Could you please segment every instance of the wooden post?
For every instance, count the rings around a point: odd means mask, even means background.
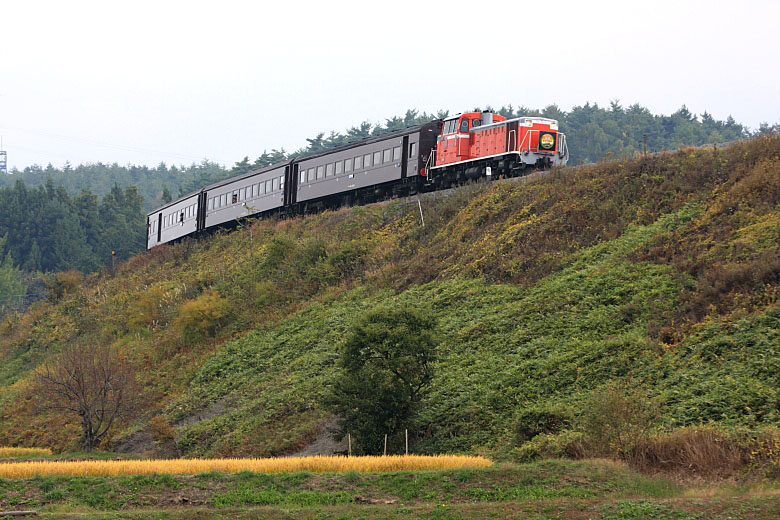
[[[387,434],[385,434],[384,439],[384,456],[387,456]]]
[[[348,456],[351,457],[351,436],[348,432]]]
[[[407,457],[408,455],[408,429],[405,429],[405,451]]]

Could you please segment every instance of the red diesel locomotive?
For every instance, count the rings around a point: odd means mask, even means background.
[[[446,181],[455,181],[499,174],[518,176],[525,168],[567,164],[568,152],[565,134],[558,131],[558,124],[556,120],[540,117],[521,117],[508,120],[500,115],[485,111],[464,113],[445,120],[434,150],[421,174],[431,183],[437,184]]]

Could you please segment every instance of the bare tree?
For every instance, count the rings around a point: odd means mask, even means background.
[[[75,414],[80,417],[82,429],[82,445],[87,452],[97,447],[117,420],[130,414],[137,409],[139,392],[137,387],[133,368],[121,358],[116,350],[108,346],[70,345],[64,347],[60,355],[39,367],[35,376],[34,395],[40,409]]]

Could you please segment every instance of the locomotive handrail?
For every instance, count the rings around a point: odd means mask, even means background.
[[[519,148],[517,151],[524,151],[525,148],[523,147],[526,141],[526,137],[528,140],[528,151],[530,151],[530,138],[532,130],[529,129],[524,136]]]
[[[425,176],[427,181],[431,180],[430,172],[432,171],[430,169],[432,165],[435,165],[435,161],[434,159],[436,151],[436,148],[432,148],[429,154],[425,164],[425,168],[426,174]]]

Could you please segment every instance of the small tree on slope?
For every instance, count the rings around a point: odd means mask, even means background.
[[[399,448],[404,428],[408,427],[416,407],[430,384],[437,342],[434,332],[435,321],[415,311],[384,308],[370,312],[352,328],[343,347],[339,361],[341,371],[325,404],[339,419],[338,437],[342,437],[349,433],[355,438],[358,451],[369,454],[382,453],[385,433],[389,435],[391,448]]]
[[[82,445],[85,451],[91,451],[97,447],[117,420],[127,416],[136,410],[138,403],[138,389],[136,385],[134,372],[130,365],[119,356],[115,349],[107,346],[66,345],[60,355],[52,361],[44,363],[36,372],[33,391],[39,409],[78,415],[82,429]]]

